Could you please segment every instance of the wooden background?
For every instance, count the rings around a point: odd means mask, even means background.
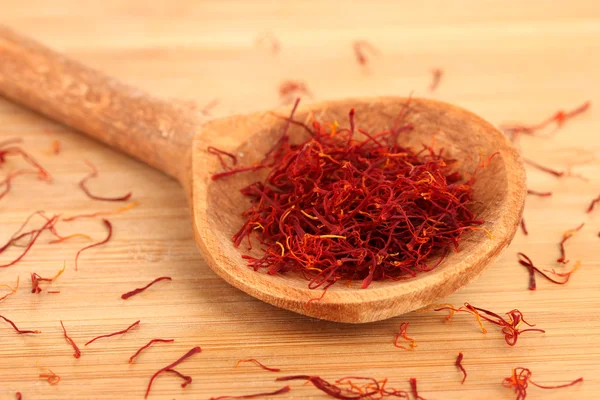
[[[572,169],[590,178],[589,184],[573,178],[560,179],[529,169],[529,188],[555,193],[551,198],[528,198],[525,214],[530,232],[529,238],[519,233],[505,255],[475,283],[444,300],[458,305],[465,301],[502,313],[517,307],[547,334],[525,333],[511,349],[493,326],[484,336],[470,316],[461,315],[446,324],[441,313],[413,313],[382,322],[353,326],[313,320],[267,305],[227,285],[210,270],[195,247],[185,195],[176,182],[139,163],[4,100],[0,100],[0,140],[16,137],[54,174],[53,186],[26,177],[16,180],[13,191],[0,202],[0,243],[4,243],[33,210],[70,214],[118,207],[86,199],[76,184],[88,171],[82,160],[94,161],[102,173],[92,186],[99,193],[119,194],[130,189],[141,206],[113,218],[114,236],[110,244],[82,254],[78,273],[74,271],[74,255],[86,242],[78,239],[59,245],[48,245],[46,235],[20,264],[0,270],[0,283],[13,283],[19,275],[22,286],[18,293],[0,304],[0,312],[25,329],[41,329],[42,335],[15,335],[5,323],[0,324],[0,399],[12,399],[17,390],[27,399],[141,399],[151,374],[198,344],[204,351],[178,368],[193,377],[195,383],[182,390],[175,376],[161,376],[155,383],[150,399],[205,399],[216,395],[253,393],[281,387],[271,374],[250,365],[234,368],[237,359],[254,357],[289,374],[318,374],[330,380],[348,375],[387,377],[393,387],[408,389],[408,378],[418,377],[420,393],[427,399],[513,399],[515,395],[500,384],[516,365],[530,367],[539,384],[562,384],[582,376],[586,382],[571,388],[550,391],[530,387],[529,398],[560,399],[564,398],[595,399],[600,391],[600,284],[600,210],[590,216],[584,212],[591,199],[600,193],[598,162],[600,106],[600,7],[597,1],[461,1],[365,2],[191,1],[106,0],[99,2],[67,0],[2,0],[0,21],[121,79],[162,96],[205,104],[219,98],[214,117],[279,106],[277,86],[284,79],[305,79],[318,100],[351,96],[406,95],[427,96],[431,68],[444,68],[445,75],[434,97],[466,107],[492,122],[539,122],[561,108],[571,108],[591,99],[591,111],[569,123],[552,138],[522,138],[521,147],[525,156],[564,170],[569,164],[587,162]],[[571,260],[582,260],[582,267],[565,287],[538,279],[538,291],[527,291],[528,272],[516,262],[516,251],[527,252],[539,266],[554,268],[562,232],[585,221],[585,228],[568,242],[567,251]],[[79,346],[92,337],[124,328],[139,318],[142,324],[128,335],[93,343],[78,360],[62,335],[60,319]],[[68,269],[51,287],[61,293],[32,295],[28,289],[29,272],[51,277],[65,261]],[[380,51],[365,74],[355,61],[351,45],[357,38],[371,41]],[[391,345],[401,322],[412,322],[409,331],[420,347],[408,353]],[[278,57],[254,47],[254,39],[263,31],[272,31],[283,42]],[[64,233],[84,231],[98,240],[106,236],[102,223],[93,220],[63,227]],[[125,302],[119,295],[164,274],[174,278]],[[174,344],[156,345],[131,366],[126,361],[137,348],[155,337],[176,339]],[[325,398],[311,386],[295,382],[288,398]],[[463,386],[453,362],[461,350],[469,377]],[[63,377],[55,387],[37,377],[47,367]],[[64,151],[58,156],[49,154],[52,140],[60,140]],[[17,249],[0,256],[0,262],[10,259]],[[11,161],[2,173],[18,164]]]

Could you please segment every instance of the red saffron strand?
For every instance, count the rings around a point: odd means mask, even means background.
[[[79,250],[76,255],[75,260],[75,269],[77,272],[78,268],[78,259],[80,255],[82,252],[91,248],[96,247],[102,245],[106,243],[111,239],[112,235],[112,225],[108,220],[104,219],[102,219],[102,220],[108,231],[107,237],[105,239],[100,242],[95,243],[87,246]]]
[[[90,167],[92,171],[85,177],[79,182],[79,186],[88,197],[95,200],[116,202],[117,201],[127,201],[133,194],[130,192],[122,196],[116,197],[107,197],[95,195],[90,192],[86,185],[88,180],[94,178],[98,177],[98,172],[96,167],[89,161],[85,160],[85,163]]]
[[[554,123],[557,130],[563,126],[566,121],[588,110],[591,105],[591,101],[587,101],[580,106],[570,111],[560,110],[547,119],[538,124],[532,125],[526,125],[518,124],[501,126],[501,130],[509,134],[514,138],[521,134],[535,135],[535,133],[546,128],[550,125]]]
[[[257,360],[253,358],[249,359],[244,359],[240,360],[236,363],[235,367],[237,367],[242,363],[248,363],[248,362],[256,364],[256,365],[265,370],[272,372],[278,372],[282,371],[278,368],[274,368],[268,367],[263,364]]]
[[[467,373],[463,365],[462,366],[463,354],[462,352],[459,352],[456,360],[455,364],[459,370],[463,373],[463,378],[461,382],[463,385],[467,377]]]
[[[184,380],[184,383],[181,384],[181,387],[184,388],[189,384],[193,383],[192,382],[192,380],[191,376],[189,376],[185,375],[174,369],[168,369],[164,371],[166,372],[170,372],[175,374]]]
[[[423,397],[418,394],[417,385],[417,379],[415,378],[410,378],[409,383],[410,381],[411,391],[413,396],[415,400],[425,400]]]
[[[128,332],[135,327],[141,323],[140,319],[132,324],[127,328],[124,330],[119,331],[114,333],[103,335],[96,337],[85,343],[85,347],[86,346],[101,338],[106,338],[124,334]]]
[[[74,355],[73,353],[74,358],[80,358],[81,354],[80,350],[72,338],[67,335],[66,329],[62,321],[60,321],[60,323],[62,327],[64,335],[65,338],[75,351]]]
[[[259,398],[263,398],[267,396],[273,396],[286,393],[291,390],[290,386],[285,386],[281,388],[272,392],[267,392],[245,395],[240,395],[234,396],[236,395],[230,396],[230,395],[214,397],[211,397],[210,400],[225,400],[246,399]]]
[[[394,342],[394,346],[405,350],[412,350],[416,347],[417,347],[415,340],[407,336],[407,330],[410,324],[410,322],[403,322],[400,326],[399,331],[395,338]],[[409,343],[410,348],[407,348],[403,346],[398,344],[398,340],[401,338],[411,342]]]
[[[529,190],[528,188],[527,193],[529,195],[533,195],[541,197],[548,197],[552,196],[552,192],[541,192],[533,190]]]
[[[527,225],[525,225],[525,218],[523,217],[521,217],[521,230],[522,230],[524,235],[526,236],[529,235],[529,231],[527,229]]]
[[[369,42],[365,40],[358,40],[353,42],[353,48],[356,59],[359,65],[364,66],[368,65],[368,61],[367,52],[373,55],[377,55],[379,53],[377,49]]]
[[[155,279],[144,287],[135,289],[122,295],[121,298],[125,300],[135,295],[144,291],[156,283],[163,280],[167,280],[171,281],[172,279],[173,278],[167,276],[163,276]]]
[[[550,174],[557,177],[561,177],[565,175],[565,171],[558,171],[544,166],[531,160],[524,158],[523,157],[523,161],[527,164],[532,166],[542,171]]]
[[[47,370],[51,372],[48,374],[40,374],[39,377],[40,378],[46,379],[47,381],[50,385],[54,385],[58,384],[61,380],[61,377],[54,373],[52,370],[49,369]]]
[[[47,291],[48,294],[60,294],[60,291]]]
[[[0,302],[4,300],[10,296],[16,293],[19,287],[19,284],[20,278],[18,275],[16,283],[14,290],[11,286],[7,285],[9,284],[4,284],[0,285],[0,287],[4,287],[8,289],[9,289],[10,292],[1,297],[0,298]]]
[[[231,159],[232,165],[237,165],[238,160],[236,156],[234,154],[227,152],[224,151],[211,146],[210,146],[208,147],[207,148],[207,152],[216,156],[217,156],[223,168],[227,169],[231,169],[231,167],[226,163],[224,158],[222,157],[224,156],[228,157]]]
[[[150,392],[153,382],[157,376],[166,371],[171,370],[178,365],[190,357],[196,354],[201,352],[201,349],[198,345],[190,350],[176,361],[163,368],[159,370],[152,376],[150,380],[145,394],[145,398],[147,398]]]
[[[566,256],[564,244],[570,238],[577,232],[582,229],[585,224],[586,223],[581,223],[578,227],[565,231],[563,234],[561,242],[559,244],[560,252],[560,256],[557,260],[557,262],[564,264],[566,264],[570,261],[565,259]]]
[[[16,394],[15,392],[16,400],[22,400],[22,394],[20,392],[16,392]]]
[[[516,400],[525,400],[527,396],[527,390],[529,383],[542,389],[554,389],[570,387],[578,383],[583,382],[583,378],[579,378],[569,383],[560,385],[548,386],[538,384],[532,381],[531,380],[532,373],[530,369],[522,367],[517,367],[512,370],[512,376],[503,379],[502,386],[506,388],[513,389],[517,395]]]
[[[575,272],[579,266],[578,262],[572,270],[566,273],[557,273],[553,271],[549,272],[557,276],[565,278],[564,280],[557,280],[548,275],[547,273],[537,268],[529,257],[523,253],[519,252],[517,254],[519,258],[519,263],[527,268],[530,272],[530,279],[529,290],[536,290],[536,285],[535,280],[534,271],[539,273],[545,278],[553,283],[562,285],[567,283],[569,281],[571,274]]]
[[[376,384],[377,386],[362,394],[358,394],[353,390],[346,390],[318,376],[300,375],[294,375],[292,376],[278,377],[275,381],[304,380],[311,383],[316,388],[331,397],[342,400],[356,400],[366,398],[371,398],[371,396],[381,393],[383,398],[383,393],[379,384],[375,379],[367,378]]]
[[[40,282],[52,282],[60,276],[61,276],[63,272],[64,272],[66,267],[66,263],[64,263],[63,268],[60,270],[58,272],[54,277],[50,278],[44,278],[40,276],[40,275],[36,273],[32,273],[31,276],[32,284],[32,288],[31,293],[38,293],[42,292],[42,288],[39,285]]]
[[[40,334],[41,332],[42,331],[34,330],[22,330],[18,328],[14,322],[5,317],[1,315],[0,314],[0,318],[1,318],[12,326],[15,331],[19,334]]]
[[[279,95],[282,101],[291,102],[292,99],[300,96],[305,95],[312,98],[312,93],[305,82],[294,80],[287,80],[280,83],[279,88]]]
[[[29,251],[33,246],[41,234],[46,230],[51,230],[54,226],[58,220],[58,216],[54,216],[48,220],[40,229],[30,231],[25,233],[18,236],[13,236],[5,245],[0,248],[0,253],[1,253],[16,242],[19,239],[26,236],[31,235],[30,241],[26,246],[22,253],[16,258],[12,261],[6,264],[0,265],[0,268],[11,266],[15,264],[21,260]]]
[[[129,363],[133,363],[133,362],[141,352],[150,347],[152,344],[157,343],[169,343],[174,342],[174,339],[152,339],[145,345],[138,349],[134,355],[129,358]]]
[[[63,218],[62,221],[67,222],[73,221],[73,220],[89,218],[94,218],[100,216],[119,214],[126,211],[130,210],[140,205],[137,201],[134,201],[129,204],[125,206],[115,210],[105,211],[101,211],[93,213],[85,214],[74,215],[66,218]]]
[[[586,212],[589,213],[591,213],[594,209],[596,205],[600,202],[600,194],[599,196],[592,200]]]
[[[32,156],[20,147],[14,145],[22,141],[19,139],[10,139],[0,143],[0,168],[5,162],[7,156],[19,155],[29,164],[34,167],[37,173],[39,179],[52,183],[52,178],[48,171]]]
[[[436,68],[432,70],[432,81],[429,87],[429,92],[433,92],[436,90],[440,83],[443,75],[444,70],[437,68]]]

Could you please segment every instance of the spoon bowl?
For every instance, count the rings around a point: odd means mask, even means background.
[[[313,317],[338,322],[361,323],[385,319],[423,307],[453,292],[475,279],[509,245],[518,227],[526,195],[524,167],[518,152],[498,130],[481,118],[456,106],[432,100],[394,97],[364,98],[324,102],[302,106],[296,111],[295,120],[308,121],[311,115],[322,121],[339,121],[342,126],[348,125],[347,114],[355,107],[357,124],[374,132],[390,128],[401,108],[408,104],[409,111],[404,120],[415,128],[401,137],[404,147],[420,147],[423,143],[444,149],[444,155],[460,161],[456,169],[467,175],[472,174],[480,163],[493,153],[497,153],[486,167],[479,170],[474,186],[473,212],[486,222],[482,226],[493,235],[488,238],[481,230],[465,233],[458,252],[451,252],[435,270],[401,281],[375,281],[366,289],[360,289],[360,283],[332,285],[321,300],[307,303],[312,298],[321,296],[322,290],[308,290],[308,281],[296,274],[271,275],[251,270],[240,256],[248,251],[244,243],[237,249],[233,244],[231,237],[242,225],[241,213],[248,208],[249,202],[238,190],[259,179],[261,172],[240,173],[217,181],[211,181],[211,175],[220,171],[219,159],[206,151],[211,146],[239,155],[241,165],[249,165],[262,158],[281,133],[284,121],[274,114],[288,115],[289,108],[243,116],[234,116],[206,122],[196,113],[179,103],[160,100],[78,63],[6,28],[0,27],[0,94],[122,151],[178,179],[186,191],[190,203],[196,241],[210,267],[227,282],[253,296],[273,305]],[[301,128],[293,125],[288,133],[293,137],[302,134]]]

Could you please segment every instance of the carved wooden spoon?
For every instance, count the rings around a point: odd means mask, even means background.
[[[403,144],[418,146],[433,140],[461,162],[459,169],[468,174],[480,163],[480,155],[499,154],[490,165],[479,172],[474,188],[474,211],[493,235],[490,240],[481,232],[472,232],[465,236],[459,252],[452,252],[438,268],[409,280],[373,282],[368,289],[360,289],[359,282],[348,287],[344,284],[333,285],[322,300],[305,305],[309,299],[321,296],[321,292],[308,289],[306,280],[293,274],[275,276],[251,270],[242,258],[246,247],[234,248],[231,237],[242,225],[241,213],[249,206],[239,189],[257,179],[252,173],[240,174],[216,181],[210,180],[211,174],[221,171],[217,158],[206,151],[208,145],[239,154],[242,164],[250,164],[262,158],[280,134],[284,121],[266,112],[242,116],[234,116],[202,123],[195,113],[175,103],[157,99],[69,59],[33,41],[0,27],[0,94],[116,148],[168,174],[181,182],[189,197],[196,240],[207,262],[216,273],[232,285],[270,304],[310,316],[333,321],[359,323],[385,319],[423,307],[455,291],[476,278],[506,248],[517,230],[525,200],[525,173],[519,154],[498,130],[481,118],[456,106],[432,100],[412,99],[407,120],[416,126]],[[296,113],[296,119],[307,121],[311,112],[319,118],[346,124],[349,108],[355,107],[357,124],[375,131],[389,127],[407,99],[396,97],[382,97],[323,102],[300,107]],[[288,109],[278,111],[287,116]]]

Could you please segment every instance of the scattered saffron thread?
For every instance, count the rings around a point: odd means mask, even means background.
[[[235,367],[237,367],[242,363],[246,363],[250,362],[255,364],[261,368],[268,371],[273,372],[278,372],[282,371],[278,368],[274,368],[268,367],[263,364],[257,360],[253,358],[251,359],[246,359],[240,360],[236,363]]]
[[[9,297],[10,296],[16,293],[19,287],[19,284],[20,278],[18,275],[16,283],[14,288],[13,288],[7,284],[4,284],[0,285],[0,287],[4,287],[8,289],[9,289],[10,292],[0,297],[0,301],[2,301]]]
[[[566,174],[565,173],[564,171],[559,171],[546,167],[531,160],[524,158],[523,157],[523,161],[527,164],[532,166],[542,171],[550,174],[557,177],[561,177]]]
[[[29,251],[33,246],[41,234],[46,230],[53,230],[55,225],[58,220],[58,216],[54,216],[46,221],[46,222],[41,228],[37,229],[27,232],[19,234],[20,231],[24,226],[16,233],[13,236],[4,246],[0,247],[0,254],[6,250],[9,247],[16,244],[18,240],[25,237],[30,236],[30,240],[20,255],[12,261],[6,264],[0,265],[0,268],[11,266],[15,264],[21,260]],[[29,217],[26,222],[34,215],[40,212],[36,212]]]
[[[0,318],[1,318],[12,326],[15,331],[19,334],[40,334],[41,332],[42,331],[34,330],[22,330],[18,328],[14,322],[5,317],[1,315],[0,314]]]
[[[135,289],[122,295],[121,298],[125,300],[135,295],[144,291],[154,284],[158,282],[163,280],[167,280],[171,281],[172,279],[171,277],[163,276],[165,277],[160,277],[155,279],[144,287]]]
[[[266,392],[246,395],[228,396],[211,397],[210,400],[225,400],[246,399],[259,398],[263,398],[267,396],[273,396],[289,392],[291,390],[290,386],[286,386],[272,392]]]
[[[352,400],[391,397],[400,397],[408,399],[408,395],[405,391],[397,390],[393,388],[386,388],[387,379],[380,381],[373,378],[349,376],[336,380],[334,384],[318,376],[302,375],[295,375],[276,378],[277,381],[303,380],[309,382],[319,390],[331,397],[343,400]],[[352,381],[361,381],[366,382],[361,388]],[[348,390],[337,385],[347,384],[349,388]]]
[[[400,326],[399,331],[394,340],[394,346],[405,350],[412,350],[416,347],[418,347],[416,344],[415,340],[407,336],[407,330],[410,324],[410,322],[404,322],[400,324]],[[410,348],[407,348],[403,346],[398,344],[398,342],[400,338],[402,338],[407,341],[410,341],[410,345],[409,343]]]
[[[124,330],[119,331],[114,333],[103,335],[96,337],[85,343],[85,347],[86,346],[101,338],[106,338],[124,334],[128,332],[135,327],[140,324],[140,319],[132,324],[127,328]]]
[[[184,380],[184,383],[181,384],[181,387],[184,388],[189,384],[193,383],[192,382],[192,380],[191,376],[189,376],[185,375],[174,369],[168,369],[164,371],[166,372],[170,372],[175,374]]]
[[[518,367],[513,369],[511,376],[503,379],[502,386],[506,388],[513,389],[517,395],[516,400],[525,400],[527,395],[527,390],[529,383],[541,389],[554,389],[570,387],[578,383],[583,382],[583,378],[579,378],[571,382],[566,384],[549,386],[537,384],[531,380],[532,373],[530,369],[522,367]]]
[[[74,358],[80,358],[81,354],[80,350],[72,338],[67,335],[66,329],[62,321],[60,321],[60,323],[62,327],[64,335],[65,338],[68,342],[73,348],[75,352],[74,355],[73,353]]]
[[[552,192],[541,192],[533,190],[529,190],[528,188],[527,193],[529,195],[533,195],[541,197],[548,197],[552,196]]]
[[[95,243],[85,247],[79,250],[76,255],[75,260],[75,269],[77,272],[78,268],[78,259],[80,255],[82,252],[91,248],[96,247],[102,245],[106,243],[111,239],[112,235],[112,225],[108,220],[104,219],[102,219],[102,220],[108,231],[107,237],[103,240],[100,242]]]
[[[58,271],[58,272],[54,277],[50,278],[44,278],[39,275],[40,274],[35,273],[31,273],[32,288],[31,293],[38,293],[42,292],[42,288],[39,285],[40,282],[52,282],[60,276],[62,275],[62,274],[65,270],[66,266],[66,262],[65,262],[62,269]]]
[[[133,363],[133,362],[141,352],[150,347],[152,344],[157,343],[169,343],[174,342],[174,339],[152,339],[145,345],[138,349],[134,355],[129,358],[129,363]]]
[[[291,102],[294,98],[305,95],[312,98],[312,93],[305,82],[293,80],[287,80],[282,82],[279,86],[279,95],[282,101],[287,102]]]
[[[165,367],[159,370],[152,376],[150,380],[145,394],[145,398],[147,398],[150,392],[153,382],[156,378],[156,377],[162,373],[172,369],[184,361],[188,358],[196,354],[201,352],[201,348],[197,345],[177,360]]]
[[[510,346],[514,346],[517,342],[519,335],[525,332],[529,332],[533,331],[538,332],[545,333],[545,330],[534,328],[535,329],[529,328],[521,330],[519,328],[522,323],[530,327],[536,326],[525,321],[522,312],[516,309],[514,309],[506,313],[507,319],[506,319],[491,311],[473,306],[465,301],[464,305],[458,309],[452,306],[445,306],[434,310],[437,311],[450,310],[456,313],[461,312],[466,312],[475,316],[481,328],[483,333],[487,332],[483,326],[481,319],[492,323],[501,327],[501,331],[504,335],[506,343]]]
[[[132,195],[131,191],[125,195],[117,197],[107,197],[95,195],[90,192],[86,185],[88,180],[94,178],[98,177],[98,172],[95,166],[89,161],[85,160],[85,163],[90,167],[92,171],[78,183],[80,187],[86,195],[92,199],[96,200],[105,201],[127,201]]]
[[[365,40],[358,40],[353,43],[353,48],[356,59],[359,65],[363,66],[367,65],[369,60],[366,53],[370,53],[371,55],[375,55],[379,54],[378,50],[369,42]]]
[[[456,360],[455,364],[459,370],[463,373],[463,378],[461,382],[463,385],[467,377],[467,373],[463,365],[462,366],[463,354],[462,352],[459,352]]]
[[[100,216],[112,215],[122,213],[126,211],[130,210],[140,205],[136,200],[127,205],[118,209],[109,211],[101,211],[93,213],[76,215],[65,218],[61,220],[67,222],[79,219],[90,218],[94,218]]]
[[[566,255],[564,244],[570,238],[577,232],[582,229],[585,224],[586,223],[582,223],[576,228],[565,231],[563,234],[561,242],[559,243],[560,251],[560,256],[557,260],[557,262],[564,264],[566,264],[570,261],[565,259]]]
[[[532,125],[521,125],[523,124],[507,125],[501,126],[501,130],[511,135],[512,140],[516,139],[521,134],[535,135],[535,133],[546,128],[554,122],[556,130],[560,129],[566,121],[588,110],[592,103],[588,101],[580,106],[570,111],[559,110],[552,116],[538,124]]]
[[[53,372],[53,371],[49,369],[47,370],[51,373],[40,374],[38,378],[45,379],[51,385],[55,385],[59,383],[61,379],[58,375]]]
[[[528,231],[526,225],[524,217],[522,217],[520,222],[520,226],[524,235],[528,236]]]
[[[81,233],[74,233],[76,234],[72,234],[65,237],[61,237],[50,241],[49,244],[55,244],[63,242],[77,237],[81,237],[88,240],[93,240],[91,237],[85,234]]]
[[[417,379],[415,378],[410,378],[409,383],[410,381],[411,391],[413,396],[415,400],[425,400],[423,397],[418,394],[417,385]]]
[[[580,262],[577,262],[575,266],[569,272],[565,273],[557,273],[553,271],[555,270],[549,271],[545,270],[543,271],[536,267],[533,262],[528,256],[523,253],[519,252],[517,254],[519,258],[519,263],[529,269],[530,276],[529,285],[529,290],[536,290],[536,284],[534,271],[540,274],[545,278],[553,283],[562,285],[567,283],[569,280],[571,275],[577,270],[580,265]],[[547,274],[549,273],[561,278],[565,278],[562,280],[558,280]]]
[[[16,394],[15,392],[16,400],[22,400],[22,394],[20,392],[16,392]]]
[[[438,87],[443,75],[443,70],[438,68],[436,68],[432,70],[432,81],[429,87],[429,92],[434,92]]]
[[[589,213],[591,213],[594,209],[596,205],[600,202],[600,194],[599,196],[592,200],[586,212]]]

